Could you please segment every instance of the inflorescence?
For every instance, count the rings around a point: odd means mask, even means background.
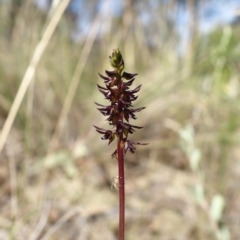
[[[105,87],[97,85],[99,90],[105,97],[108,101],[109,99],[110,105],[106,106],[98,103],[94,103],[99,107],[97,109],[105,116],[109,117],[106,119],[113,128],[113,130],[107,130],[94,126],[96,129],[96,131],[103,135],[102,140],[109,140],[109,145],[116,137],[121,140],[121,145],[125,154],[128,150],[132,153],[136,152],[135,151],[135,145],[147,145],[143,143],[134,142],[128,139],[128,135],[133,133],[136,129],[140,129],[143,127],[135,126],[129,123],[129,119],[136,119],[135,113],[139,112],[146,107],[142,107],[134,109],[132,107],[132,102],[137,99],[136,93],[141,89],[141,85],[130,91],[130,87],[134,81],[137,74],[133,74],[125,72],[122,73],[124,66],[124,61],[120,52],[119,49],[113,50],[112,56],[109,56],[110,61],[111,65],[114,69],[113,71],[105,71],[107,76],[99,75],[104,81]],[[115,150],[112,155],[112,157],[117,157],[117,150]]]

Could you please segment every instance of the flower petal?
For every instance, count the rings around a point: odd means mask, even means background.
[[[115,70],[113,71],[109,71],[105,70],[106,74],[110,77],[117,77],[117,74]]]
[[[125,72],[122,74],[122,77],[126,79],[126,80],[130,80],[137,75],[139,74],[133,74]]]

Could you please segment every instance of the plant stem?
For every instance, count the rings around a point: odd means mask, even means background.
[[[118,144],[117,148],[118,156],[118,162],[119,180],[119,240],[124,240],[124,234],[125,216],[125,195],[124,176],[124,159],[122,141],[122,135],[121,133],[118,139]]]

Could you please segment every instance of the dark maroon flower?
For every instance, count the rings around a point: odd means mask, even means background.
[[[103,137],[100,139],[105,140],[107,140],[108,138],[109,142],[108,144],[109,144],[115,139],[115,135],[114,132],[110,131],[111,130],[106,130],[102,128],[100,128],[96,126],[93,126],[97,129],[95,130],[101,134],[103,134]]]
[[[124,148],[124,150],[125,154],[128,150],[132,153],[134,153],[136,149],[134,145],[147,145],[147,143],[141,143],[135,142],[125,139]]]
[[[142,127],[135,126],[129,123],[129,119],[137,119],[135,113],[142,111],[145,107],[136,108],[136,109],[131,108],[132,106],[132,102],[138,98],[135,94],[139,92],[141,88],[141,84],[132,90],[129,89],[134,81],[137,74],[134,74],[126,72],[122,72],[124,68],[124,61],[121,54],[118,49],[114,50],[112,56],[110,56],[110,62],[114,70],[112,71],[105,71],[107,77],[99,73],[99,75],[104,81],[105,87],[97,85],[99,90],[110,103],[110,104],[106,106],[98,103],[94,103],[99,107],[97,109],[105,116],[107,116],[107,120],[112,127],[113,125],[113,130],[107,130],[94,126],[96,129],[96,131],[103,135],[102,140],[109,140],[109,144],[116,138],[114,137],[120,138],[124,145],[124,152],[126,153],[128,150],[133,153],[135,152],[135,144],[142,145],[145,144],[135,143],[127,139],[129,134],[131,134],[137,129],[141,129]],[[127,138],[123,141],[123,134]],[[118,153],[115,151],[112,156],[114,156]]]
[[[127,80],[130,80],[139,74],[133,74],[125,72],[122,74],[123,75],[121,76]]]

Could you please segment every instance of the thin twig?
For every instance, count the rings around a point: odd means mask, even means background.
[[[62,16],[70,1],[71,0],[62,0],[62,2],[60,3],[58,8],[54,14],[42,37],[42,38],[39,42],[36,47],[32,58],[23,78],[20,86],[9,113],[9,114],[5,122],[2,130],[0,136],[0,154],[5,144],[11,128],[17,113],[24,97],[27,89],[29,85],[32,80],[39,62],[41,58],[58,23]]]
[[[29,240],[34,240],[38,239],[38,238],[43,230],[47,222],[49,215],[51,207],[51,205],[48,201],[47,203],[45,203],[40,219],[34,231],[30,237]]]
[[[82,211],[81,210],[79,207],[75,207],[77,208],[74,208],[70,210],[66,213],[52,226],[40,240],[48,240],[54,232],[55,232],[67,221],[76,214],[76,213],[81,214]]]

